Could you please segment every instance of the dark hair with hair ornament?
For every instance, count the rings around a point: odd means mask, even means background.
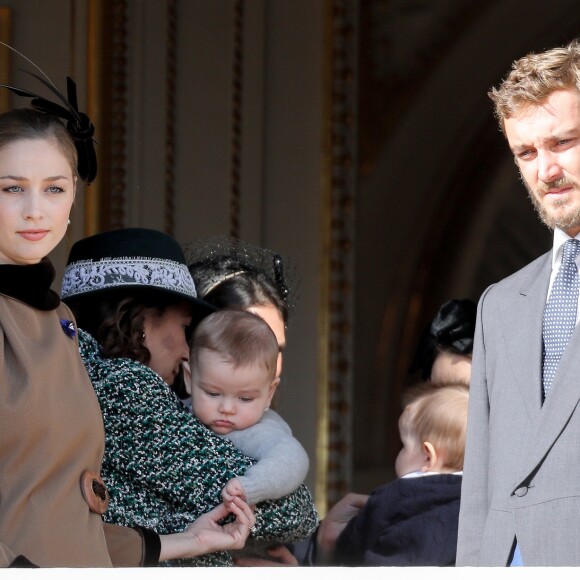
[[[469,299],[453,299],[444,303],[439,309],[431,323],[429,323],[422,333],[409,373],[413,373],[420,370],[422,378],[426,380],[430,377],[433,363],[437,355],[440,351],[455,353],[468,356],[472,353],[474,340],[477,306],[475,302]]]
[[[261,305],[272,304],[279,310],[286,324],[296,301],[298,283],[295,271],[288,259],[268,249],[256,246],[235,238],[214,236],[184,245],[184,252],[193,278],[200,297],[218,308],[232,307],[247,308],[253,305]]]
[[[63,119],[66,123],[66,129],[76,150],[76,172],[81,180],[88,185],[95,180],[97,172],[97,161],[94,146],[94,126],[86,113],[79,111],[76,90],[76,84],[71,77],[67,77],[67,98],[63,95],[45,73],[34,63],[20,52],[9,45],[0,41],[1,45],[14,52],[34,67],[40,74],[27,71],[23,71],[37,80],[53,94],[60,103],[53,102],[35,93],[19,88],[4,84],[0,84],[0,86],[10,90],[19,96],[31,98],[30,104],[33,109],[56,119]]]

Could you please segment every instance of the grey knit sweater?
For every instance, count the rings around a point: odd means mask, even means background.
[[[248,468],[244,475],[238,477],[244,489],[247,503],[254,504],[269,499],[277,499],[289,494],[296,490],[304,480],[308,472],[309,460],[307,453],[297,439],[293,437],[291,429],[287,423],[273,410],[267,410],[260,421],[247,429],[233,431],[223,436],[233,442],[236,447],[243,453],[255,459],[257,463]]]

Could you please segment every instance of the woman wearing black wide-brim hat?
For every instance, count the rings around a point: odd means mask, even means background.
[[[197,298],[195,286],[187,268],[180,245],[170,236],[160,231],[143,228],[126,228],[94,235],[76,242],[70,251],[61,289],[62,298],[72,309],[80,327],[94,337],[101,346],[105,358],[128,357],[147,365],[159,374],[167,383],[172,383],[179,371],[181,363],[188,358],[189,351],[184,330],[215,310],[213,306]]]
[[[110,493],[109,508],[103,518],[113,523],[151,527],[158,533],[177,532],[221,502],[221,489],[234,475],[243,473],[253,462],[234,447],[231,442],[213,433],[192,416],[170,387],[181,362],[188,356],[187,333],[192,321],[216,309],[199,299],[180,247],[172,238],[160,232],[139,228],[130,228],[103,233],[80,241],[72,247],[62,283],[63,300],[70,305],[78,321],[80,351],[103,411],[106,439],[103,476]],[[252,530],[253,538],[264,541],[293,542],[309,535],[316,527],[318,519],[311,495],[304,485],[297,491],[281,499],[258,504],[255,511],[256,523]],[[174,563],[178,565],[232,565],[231,555],[221,552]]]

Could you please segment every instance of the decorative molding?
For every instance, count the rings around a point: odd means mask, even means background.
[[[175,98],[176,94],[177,66],[177,20],[178,0],[168,0],[167,7],[166,67],[166,103],[165,170],[164,221],[165,232],[170,235],[174,235],[175,197],[175,168],[176,112]]]
[[[103,27],[104,0],[90,0],[88,6],[87,29],[87,113],[96,128],[95,138],[101,142],[101,132],[103,125],[103,92],[100,90],[103,66],[103,46],[104,42]],[[97,177],[90,187],[84,189],[84,236],[92,235],[100,231],[102,220],[101,211],[103,174],[101,170],[103,163],[102,151],[97,148],[97,162],[98,170]],[[71,55],[75,53],[71,48]],[[72,3],[71,10],[75,9]],[[71,33],[71,39],[75,36]]]
[[[128,16],[128,0],[113,0],[111,8],[111,18],[108,31],[112,38],[111,79],[111,143],[110,172],[111,182],[109,186],[108,213],[106,221],[108,229],[122,228],[126,226],[127,157],[127,140],[128,96],[129,39]]]
[[[325,433],[319,427],[319,451],[321,439],[326,441],[325,467],[326,489],[326,508],[331,506],[349,491],[352,471],[352,422],[353,342],[354,282],[355,195],[356,189],[357,161],[357,64],[358,0],[329,0],[331,17],[329,36],[330,63],[329,82],[326,88],[330,101],[327,114],[330,119],[327,170],[329,170],[326,203],[322,211],[328,238],[322,245],[327,248],[323,260],[327,266],[325,285],[327,286],[326,303],[326,351],[321,358],[328,366],[325,375],[326,385],[320,385],[319,389],[326,389],[326,394],[319,396],[319,401],[327,400],[323,416]]]
[[[229,232],[232,237],[240,238],[240,208],[241,186],[241,164],[242,108],[244,40],[244,8],[245,0],[236,0],[234,10],[234,45],[232,78],[233,82],[232,97],[232,130],[231,155],[230,223]]]

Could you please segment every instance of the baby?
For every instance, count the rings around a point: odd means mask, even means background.
[[[406,394],[403,411],[399,419],[399,430],[402,448],[395,462],[397,479],[374,490],[360,513],[350,521],[337,539],[334,564],[358,566],[453,566],[455,561],[469,390],[465,385],[438,386],[431,383],[423,383],[410,389]]]
[[[204,318],[196,328],[191,341],[190,362],[184,364],[184,374],[186,387],[191,396],[193,414],[212,431],[231,440],[237,448],[258,461],[243,474],[230,480],[221,493],[226,505],[236,495],[252,505],[270,499],[275,499],[289,494],[299,487],[308,473],[309,459],[303,447],[292,435],[291,429],[279,415],[269,408],[279,382],[276,371],[279,348],[274,333],[260,317],[243,310],[222,309]]]

